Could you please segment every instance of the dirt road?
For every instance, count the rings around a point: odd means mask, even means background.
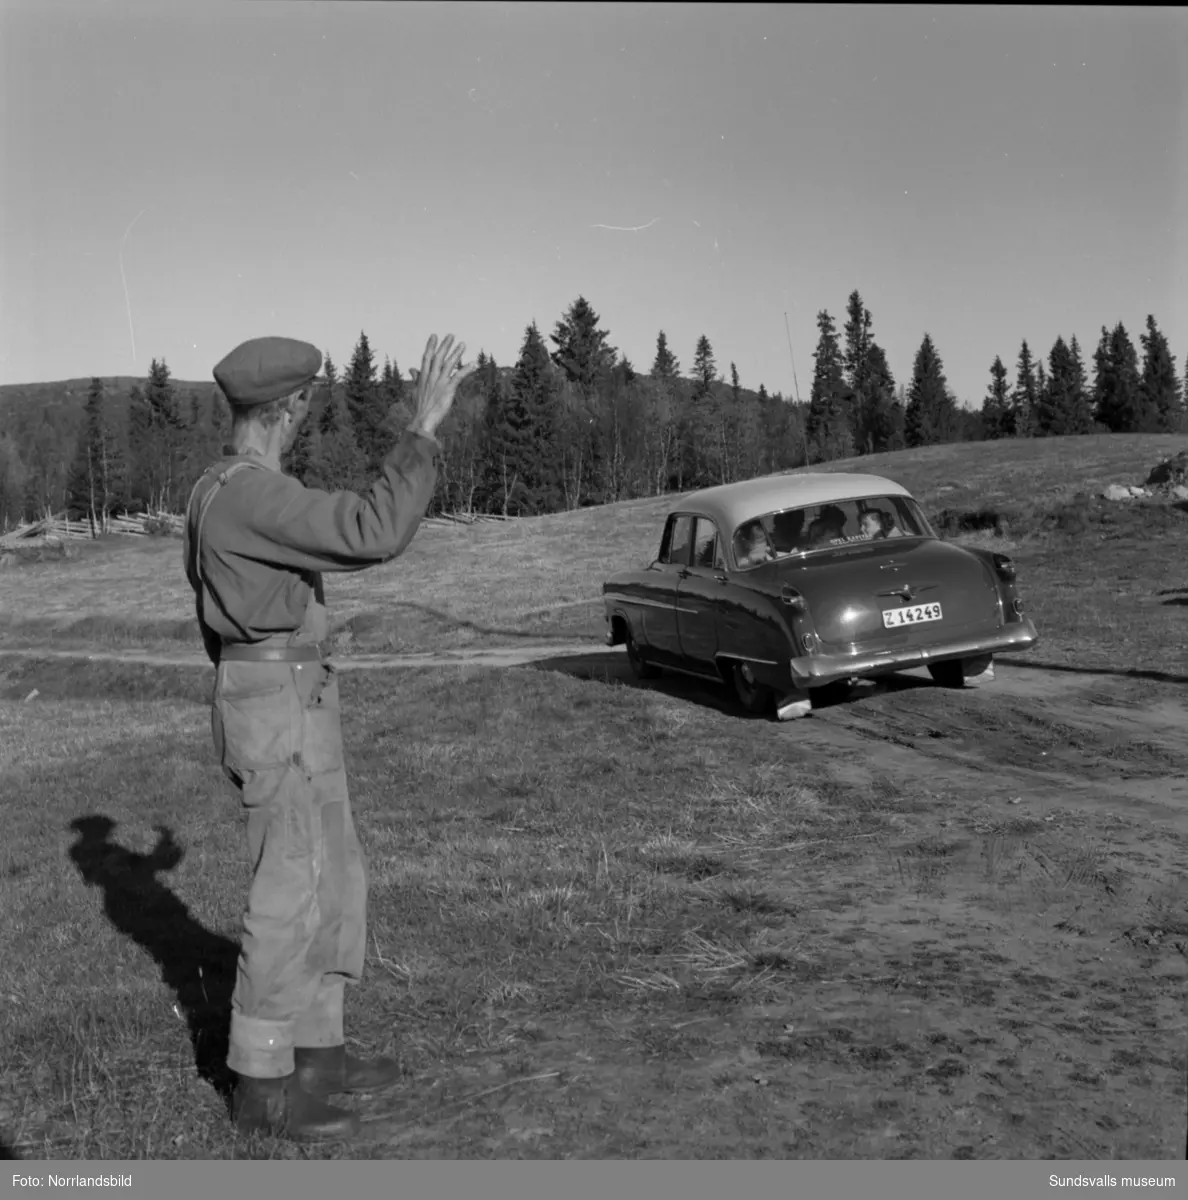
[[[847,699],[815,710],[809,719],[768,726],[769,735],[819,747],[838,773],[854,782],[914,782],[929,790],[973,788],[1010,791],[1030,800],[1102,811],[1139,811],[1188,831],[1188,677],[1109,673],[1054,666],[1022,658],[997,661],[994,681],[953,692],[936,687],[923,671],[905,673],[888,681],[859,684]],[[529,666],[611,684],[649,687],[682,701],[716,709],[727,719],[747,720],[734,705],[729,689],[670,674],[653,683],[639,684],[633,678],[621,647],[612,649],[594,643],[535,642],[419,654],[353,654],[332,659],[340,671],[459,667],[502,668]],[[202,654],[173,654],[130,649],[105,651],[2,648],[0,659],[67,659],[208,668]]]
[[[847,699],[815,710],[810,718],[770,727],[771,735],[820,748],[839,776],[864,785],[882,779],[935,791],[1012,792],[1011,799],[1107,812],[1140,812],[1188,832],[1188,678],[1133,676],[1050,666],[1022,659],[997,661],[995,680],[956,691],[937,688],[924,671],[906,672],[887,681],[859,683]],[[728,690],[674,675],[646,685],[636,684],[622,653],[586,652],[570,656],[559,654],[536,663],[583,677],[634,686],[648,686],[742,720]]]
[[[622,654],[621,650],[593,647],[589,643],[526,642],[512,646],[412,654],[352,654],[348,656],[333,655],[331,660],[338,670],[420,668],[441,666],[509,667],[528,664],[546,658],[557,656]],[[209,660],[201,653],[166,653],[133,649],[102,651],[29,647],[25,648],[0,648],[0,660],[15,658],[58,659],[129,663],[140,665],[209,667]]]

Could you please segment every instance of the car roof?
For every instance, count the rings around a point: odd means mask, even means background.
[[[905,487],[891,480],[871,474],[815,472],[803,472],[769,476],[703,489],[687,494],[669,508],[669,514],[699,512],[714,519],[719,527],[731,532],[747,520],[778,510],[886,495],[911,496]]]

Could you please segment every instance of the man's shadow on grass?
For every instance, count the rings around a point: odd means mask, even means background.
[[[72,820],[70,827],[78,836],[69,854],[86,883],[103,891],[105,912],[114,927],[149,953],[160,968],[163,982],[175,993],[178,1008],[187,1023],[198,1072],[228,1102],[235,1079],[226,1065],[230,1027],[231,998],[235,983],[239,947],[234,941],[206,929],[157,875],[175,869],[185,855],[169,828],[156,825],[157,845],[148,854],[131,851],[110,839],[117,822],[103,815],[89,815]]]

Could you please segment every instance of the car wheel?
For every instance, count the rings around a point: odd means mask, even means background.
[[[964,673],[961,660],[951,660],[928,665],[928,672],[935,683],[939,686],[947,688],[960,688],[964,686]]]
[[[980,682],[993,680],[994,676],[992,655],[983,655],[975,658],[948,661],[929,665],[928,670],[933,680],[940,686],[950,688],[962,688],[969,682]]]
[[[626,648],[628,660],[635,677],[642,681],[651,680],[659,677],[661,673],[659,668],[647,662],[629,631],[626,640]]]
[[[773,697],[771,690],[764,685],[756,681],[750,666],[744,663],[735,663],[732,667],[732,675],[735,693],[744,710],[754,714],[764,713],[770,707]]]
[[[843,703],[850,698],[854,690],[852,679],[843,679],[812,689],[813,708],[821,708]]]

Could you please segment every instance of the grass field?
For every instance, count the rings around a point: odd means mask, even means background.
[[[369,973],[350,999],[349,1032],[363,1049],[397,1054],[406,1079],[389,1097],[359,1100],[368,1121],[360,1144],[311,1150],[231,1134],[220,1093],[238,919],[248,878],[233,799],[210,759],[209,669],[0,657],[0,1138],[14,1155],[40,1158],[405,1157],[444,1158],[1176,1158],[1184,1155],[1188,862],[1188,513],[1171,506],[1106,506],[1073,499],[1105,482],[1135,482],[1185,438],[1086,439],[1013,447],[947,447],[862,465],[904,481],[931,511],[998,509],[1044,644],[986,688],[951,692],[905,676],[787,726],[743,716],[723,690],[673,679],[638,687],[615,656],[555,657],[525,668],[343,671],[342,688],[354,806],[372,870]],[[624,558],[648,558],[662,503],[642,502],[495,528],[432,532],[392,567],[330,584],[332,606],[361,621],[352,645],[421,649],[513,642],[517,636],[599,636],[602,623],[578,606]],[[110,549],[4,571],[4,645],[191,645],[123,620],[184,622],[185,596],[164,569],[177,543]],[[39,623],[89,621],[89,634]]]
[[[1188,446],[1184,435],[1134,435],[959,444],[840,462],[830,467],[884,473],[909,487],[930,514],[984,510],[1002,515],[1004,535],[990,539],[1019,558],[1024,595],[1045,632],[1045,652],[1104,666],[1122,657],[1159,658],[1152,644],[1172,631],[1146,603],[1146,593],[1188,585],[1188,564],[1149,560],[1143,522],[1175,523],[1180,515],[1160,507],[1135,523],[1115,505],[1088,498],[1109,482],[1142,482],[1153,464]],[[603,579],[618,569],[653,558],[670,496],[520,521],[421,530],[404,556],[386,567],[327,579],[326,591],[342,649],[412,652],[506,643],[521,638],[600,638],[605,628],[597,601]],[[83,544],[79,558],[8,567],[1,576],[6,599],[0,607],[0,644],[127,645],[201,649],[177,539],[115,539],[115,544]],[[1101,538],[1119,562],[1110,568],[1109,596],[1098,587]],[[1050,535],[1065,532],[1053,553]]]

